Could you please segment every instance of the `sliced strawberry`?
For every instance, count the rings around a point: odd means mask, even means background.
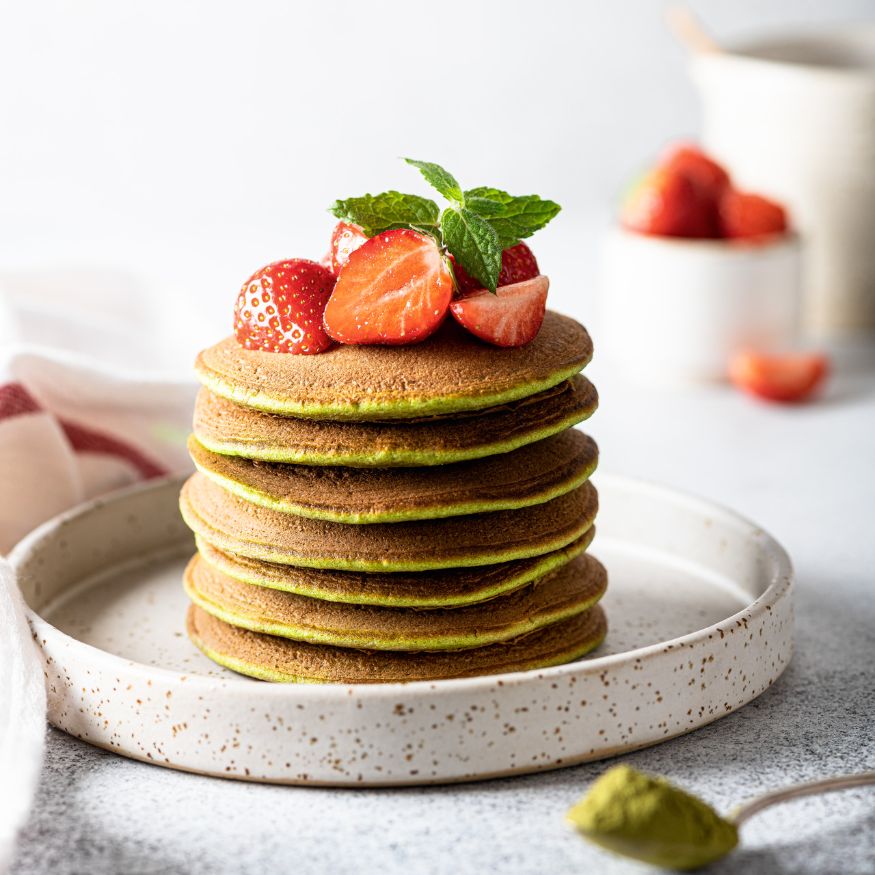
[[[725,169],[693,144],[683,143],[672,147],[665,152],[658,164],[669,171],[676,171],[687,177],[696,187],[700,193],[715,203],[730,185],[730,177]]]
[[[729,367],[729,377],[736,386],[749,393],[768,400],[784,402],[794,402],[804,400],[814,393],[826,378],[829,370],[829,363],[826,355],[815,353],[802,353],[779,355],[771,355],[750,351],[742,351],[732,357]]]
[[[479,338],[500,347],[520,347],[533,340],[540,328],[544,317],[549,281],[546,276],[540,276],[507,286],[499,286],[495,295],[482,289],[452,302],[450,310],[454,318],[470,332]]]
[[[621,212],[621,223],[627,229],[647,235],[692,238],[710,237],[714,235],[713,221],[709,214],[709,205],[689,178],[676,170],[658,167],[644,175],[632,189],[624,201]]]
[[[235,306],[234,331],[238,341],[244,348],[278,353],[309,354],[320,353],[332,345],[323,327],[323,313],[335,283],[333,274],[320,264],[306,259],[290,259],[269,264],[251,276],[242,287]]]
[[[437,244],[431,237],[406,229],[385,232],[370,239],[352,253],[338,277],[337,284],[325,310],[324,325],[329,336],[344,344],[407,344],[422,340],[435,331],[444,319],[453,293],[452,277]]]
[[[498,282],[498,286],[510,285],[539,276],[539,268],[533,253],[525,242],[521,242],[504,250],[502,254],[502,262]],[[459,290],[462,294],[482,288],[482,284],[470,276],[453,260],[454,271]]]
[[[357,225],[341,221],[335,227],[331,238],[329,255],[331,259],[331,269],[336,276],[349,259],[350,254],[361,246],[368,238]]]
[[[731,189],[722,196],[719,206],[720,223],[723,236],[729,238],[751,238],[785,233],[788,227],[786,212],[781,205],[761,195],[736,191]]]

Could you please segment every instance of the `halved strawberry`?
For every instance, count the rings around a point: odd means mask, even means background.
[[[251,276],[242,287],[235,306],[234,331],[238,342],[248,349],[297,354],[313,354],[321,352],[331,346],[331,341],[323,329],[323,313],[335,283],[333,274],[320,264],[306,259],[289,259],[267,265]]]
[[[505,286],[499,286],[495,295],[482,289],[451,303],[450,310],[454,318],[470,332],[479,338],[500,347],[520,347],[533,340],[540,328],[544,317],[549,281],[547,276],[540,276]]]
[[[719,206],[719,216],[723,236],[729,238],[752,238],[785,233],[788,226],[786,212],[780,204],[765,197],[757,194],[741,192],[730,189],[722,196]]]
[[[533,252],[523,241],[503,251],[501,268],[498,280],[498,286],[510,285],[539,276],[539,268]],[[482,284],[473,278],[453,259],[454,272],[460,293],[465,293],[482,288]]]
[[[830,363],[825,355],[817,353],[803,353],[772,355],[746,350],[733,355],[729,365],[729,377],[736,386],[749,393],[768,400],[784,402],[794,402],[803,400],[813,394],[827,376]]]
[[[342,221],[335,226],[332,234],[330,244],[331,269],[336,276],[347,262],[351,253],[360,247],[368,238],[359,226]]]
[[[623,203],[621,211],[621,223],[627,229],[647,235],[692,238],[710,237],[714,235],[714,222],[709,210],[709,204],[689,178],[679,171],[658,166],[645,174],[632,188]]]
[[[341,271],[325,311],[324,324],[329,336],[344,344],[407,344],[423,340],[437,329],[445,317],[453,292],[452,277],[435,240],[428,236],[406,229],[399,229],[378,234],[351,253],[348,261]]]

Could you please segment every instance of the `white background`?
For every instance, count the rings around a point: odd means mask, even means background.
[[[0,30],[0,265],[9,283],[12,270],[80,265],[120,270],[102,281],[118,284],[120,312],[130,313],[132,297],[145,323],[162,325],[160,343],[152,336],[125,343],[134,364],[186,367],[195,349],[229,330],[235,291],[252,271],[277,257],[321,257],[333,222],[324,209],[334,198],[390,187],[421,191],[421,182],[396,156],[407,155],[445,163],[465,185],[492,184],[520,193],[535,192],[562,202],[565,212],[533,242],[543,270],[553,280],[552,305],[589,322],[597,230],[608,221],[625,182],[669,139],[696,133],[699,110],[680,49],[663,24],[665,4],[656,0],[613,2],[450,0],[443,2],[194,2],[83,0],[79,2],[5,3]],[[790,0],[713,2],[691,4],[719,39],[730,40],[780,27],[873,17],[874,0]],[[87,311],[89,278],[66,275],[71,302]]]

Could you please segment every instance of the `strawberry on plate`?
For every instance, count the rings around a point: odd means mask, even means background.
[[[502,254],[501,268],[498,280],[498,286],[510,285],[539,276],[539,267],[532,251],[525,242],[520,242],[504,250]],[[459,265],[453,260],[456,279],[460,293],[464,294],[482,288],[482,284],[475,280]]]
[[[423,340],[437,329],[445,317],[453,292],[452,275],[437,244],[432,237],[407,229],[397,229],[378,234],[353,251],[338,277],[337,283],[325,309],[324,323],[328,336],[344,344],[407,344]]]
[[[781,205],[761,195],[737,191],[730,189],[721,197],[719,205],[719,218],[723,236],[727,238],[754,238],[785,233],[788,227],[786,212]]]
[[[829,372],[829,362],[825,355],[817,353],[767,354],[746,350],[733,355],[729,365],[729,377],[735,385],[748,393],[767,400],[783,402],[798,402],[810,397],[822,384]]]
[[[348,222],[341,221],[335,227],[331,237],[329,255],[331,262],[330,267],[334,274],[338,275],[349,259],[349,255],[369,239],[364,233],[360,227]]]
[[[234,316],[234,332],[239,343],[247,349],[296,354],[317,354],[328,348],[332,343],[323,327],[323,313],[335,282],[333,274],[321,264],[305,259],[288,259],[267,265],[251,276],[242,287],[236,302]]]
[[[549,281],[546,276],[539,276],[506,286],[499,286],[495,294],[482,289],[454,301],[450,304],[450,311],[457,322],[478,338],[500,347],[520,347],[534,339],[540,328],[544,318]]]
[[[644,175],[630,191],[624,201],[621,212],[621,224],[629,230],[648,235],[693,238],[711,237],[714,233],[708,202],[688,176],[675,169],[657,167]]]

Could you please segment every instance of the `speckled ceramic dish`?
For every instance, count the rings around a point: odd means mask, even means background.
[[[289,685],[261,683],[221,669],[197,651],[184,634],[186,600],[180,577],[194,545],[176,510],[180,481],[164,481],[93,502],[44,525],[25,539],[12,554],[45,663],[51,723],[87,742],[140,760],[199,773],[268,782],[334,785],[382,785],[461,781],[542,770],[618,754],[689,732],[743,706],[770,686],[786,667],[792,652],[792,570],[786,552],[762,530],[727,510],[665,488],[601,475],[599,529],[592,551],[607,565],[611,581],[604,604],[610,625],[606,642],[590,657],[553,668],[469,679],[374,685]]]

